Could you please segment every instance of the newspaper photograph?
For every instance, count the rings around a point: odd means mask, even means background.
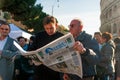
[[[77,76],[82,77],[83,73],[82,75],[82,66],[81,57],[79,53],[73,49],[73,45],[75,42],[73,36],[72,37],[71,33],[69,33],[57,39],[42,47],[34,51],[25,51],[22,49],[20,49],[20,46],[15,43],[14,44],[20,51],[22,55],[26,55],[31,56],[35,55],[38,60],[37,59],[38,63],[42,63],[51,69],[56,71],[66,73],[79,75]]]

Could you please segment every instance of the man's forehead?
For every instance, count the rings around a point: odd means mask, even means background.
[[[2,26],[5,27],[9,27],[9,26],[5,24],[1,24],[1,28]]]
[[[6,24],[2,24],[1,26],[0,24],[0,27],[5,28],[9,28],[10,30],[10,26]]]

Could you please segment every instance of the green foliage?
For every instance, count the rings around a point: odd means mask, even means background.
[[[4,18],[7,20],[11,19],[10,14],[11,13],[5,12],[4,13]]]
[[[36,18],[38,16],[42,13],[42,8],[40,4],[39,5],[33,6],[32,6],[26,10],[21,13],[15,13],[13,18],[18,21],[21,20],[19,21],[24,21]]]
[[[12,4],[14,1],[15,0],[0,0],[0,9],[4,10],[3,9],[3,6],[5,8]]]
[[[34,33],[39,32],[37,31],[43,30],[43,27],[42,22],[43,18],[47,15],[46,13],[42,12],[43,6],[42,8],[41,4],[39,4],[35,5],[36,0],[4,0],[6,1],[2,0],[4,1],[3,4],[5,5],[0,8],[4,11],[5,11],[9,12],[11,15],[13,20],[14,19],[16,21],[20,21],[25,25],[27,26],[27,29],[32,29],[32,28],[34,29]],[[4,17],[7,19],[8,19],[8,17],[6,13]]]
[[[12,5],[5,6],[1,9],[4,11],[7,11],[11,13],[12,14],[12,18],[17,21],[24,21],[30,18],[33,18],[35,16],[40,14],[38,13],[40,13],[42,9],[41,5],[34,6],[34,5],[36,1],[37,0],[11,0],[14,1],[10,4]],[[32,14],[33,12],[34,16],[30,14]],[[38,10],[39,7],[40,10]]]
[[[45,13],[41,13],[38,17],[27,20],[22,22],[24,24],[28,26],[28,29],[30,29],[34,28],[34,32],[32,33],[36,33],[40,31],[44,30],[42,22],[43,22],[43,18],[48,14]]]
[[[27,10],[31,7],[34,6],[34,5],[36,1],[37,0],[7,0],[4,2],[4,6],[2,8],[3,11],[7,11],[13,14],[17,13],[21,13]]]
[[[43,12],[42,13],[43,6],[42,8],[41,4],[39,4],[35,5],[36,0],[0,0],[2,3],[0,3],[0,9],[3,9],[1,10],[6,12],[6,11],[9,13],[5,13],[4,16],[5,19],[10,19],[10,17],[16,21],[19,21],[23,24],[27,26],[26,30],[27,32],[27,29],[34,29],[34,32],[32,33],[36,33],[43,30],[44,28],[42,22],[43,22],[43,18],[47,16],[49,14],[47,14]],[[60,31],[64,33],[68,32],[66,31],[68,30],[63,27],[65,26],[63,26],[59,28],[59,32]],[[1,5],[2,4],[4,5]]]

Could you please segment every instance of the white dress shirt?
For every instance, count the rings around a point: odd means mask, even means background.
[[[7,36],[4,40],[0,40],[0,51],[2,51],[4,47],[8,37]]]

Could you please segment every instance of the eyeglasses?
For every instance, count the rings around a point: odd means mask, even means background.
[[[72,28],[79,25],[76,24],[72,24],[67,27]]]
[[[68,25],[69,28],[73,28],[74,25]]]
[[[0,28],[1,30],[5,30],[8,31],[10,29],[4,28]]]

